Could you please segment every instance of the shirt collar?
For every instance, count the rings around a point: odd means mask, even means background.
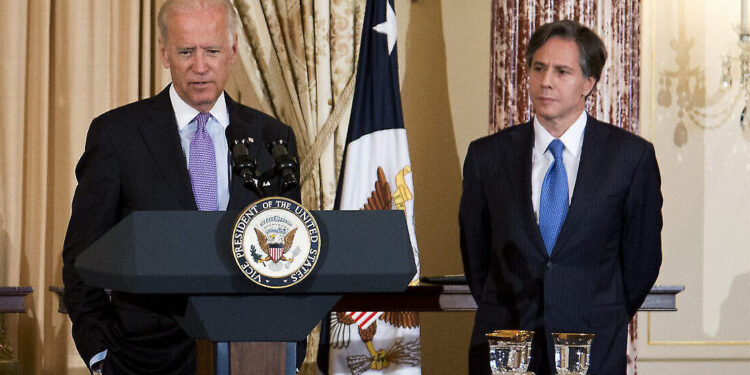
[[[173,84],[170,87],[169,92],[171,103],[175,113],[175,117],[177,121],[178,130],[181,130],[189,124],[196,117],[199,112],[195,109],[186,103],[179,97]],[[225,98],[225,94],[222,92],[213,107],[209,112],[213,118],[217,120],[225,129],[229,124],[229,118]]]
[[[559,138],[565,147],[565,149],[572,154],[572,156],[577,157],[581,150],[584,132],[587,120],[587,112],[584,110],[575,122],[563,134],[563,135]],[[554,138],[541,124],[536,117],[534,117],[533,126],[534,126],[535,142],[535,149],[539,150],[542,153],[546,152],[548,145]]]

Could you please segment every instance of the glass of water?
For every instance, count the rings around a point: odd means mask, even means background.
[[[558,375],[586,375],[589,365],[589,360],[591,344],[595,334],[571,333],[552,333],[555,350],[555,360],[556,370]]]
[[[534,333],[533,331],[519,330],[497,330],[486,335],[489,345],[490,366],[493,375],[509,375],[526,374],[529,365],[531,348],[531,343]]]

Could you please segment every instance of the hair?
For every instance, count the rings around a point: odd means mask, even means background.
[[[593,31],[577,22],[572,20],[559,20],[541,26],[533,33],[529,41],[526,51],[526,66],[530,68],[535,52],[545,44],[550,39],[554,37],[566,39],[572,39],[577,44],[579,51],[579,63],[584,77],[593,77],[598,82],[607,57],[606,50],[602,41]]]
[[[206,9],[215,6],[222,6],[226,13],[228,39],[230,46],[233,42],[233,38],[236,33],[237,21],[235,11],[233,6],[229,0],[167,0],[160,9],[157,20],[158,29],[163,43],[167,45],[167,24],[169,17],[176,13],[185,11]]]

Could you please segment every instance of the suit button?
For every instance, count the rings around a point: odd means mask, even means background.
[[[548,269],[552,269],[553,267],[553,263],[550,261],[547,262],[547,267]]]

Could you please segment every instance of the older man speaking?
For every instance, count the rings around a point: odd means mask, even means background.
[[[242,134],[252,138],[259,149],[269,140],[286,140],[292,153],[296,153],[295,138],[290,128],[270,117],[233,101],[224,91],[230,68],[237,55],[236,15],[228,0],[167,0],[160,10],[158,20],[162,64],[171,71],[172,83],[156,96],[114,109],[94,119],[90,126],[84,152],[76,168],[77,186],[63,252],[64,301],[72,323],[72,334],[80,355],[92,371],[106,374],[195,374],[195,345],[172,317],[185,307],[185,298],[126,294],[115,290],[109,299],[104,290],[83,284],[75,267],[76,257],[127,215],[136,210],[238,210],[261,197],[243,185],[242,177],[231,173],[227,134]],[[259,157],[258,168],[264,170],[271,168],[271,158]],[[284,195],[299,201],[299,189],[293,189]],[[279,192],[272,186],[266,190],[272,194]]]

